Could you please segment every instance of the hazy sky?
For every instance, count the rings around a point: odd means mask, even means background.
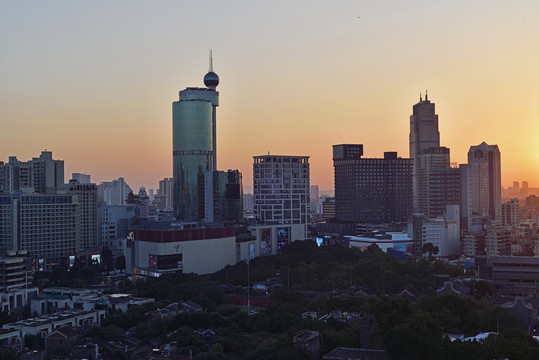
[[[215,71],[220,75],[217,137],[219,170],[238,169],[244,173],[244,185],[252,186],[252,156],[261,154],[310,155],[311,183],[326,189],[334,188],[330,145],[344,143],[363,143],[366,157],[382,157],[384,151],[397,151],[403,158],[408,156],[409,118],[412,108],[426,88],[439,116],[441,145],[451,148],[452,161],[465,164],[468,147],[484,142],[499,145],[502,157],[502,185],[508,187],[513,180],[529,180],[530,186],[539,188],[539,1],[299,1],[0,1],[0,161],[7,161],[9,154],[26,161],[46,149],[53,151],[53,158],[65,160],[65,173],[88,172],[95,183],[123,176],[132,187],[156,188],[158,180],[172,175],[171,102],[178,100],[178,91],[189,86],[200,86],[208,67],[208,49],[213,49]]]

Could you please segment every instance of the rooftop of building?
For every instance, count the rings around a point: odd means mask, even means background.
[[[258,159],[263,161],[260,162],[280,162],[278,163],[285,162],[299,162],[300,159],[303,160],[311,158],[309,156],[289,155],[274,155],[268,154],[266,155],[261,155],[253,156],[253,159]]]
[[[18,327],[22,326],[29,327],[38,327],[50,324],[56,322],[69,319],[77,316],[92,315],[99,310],[77,310],[71,309],[70,310],[66,310],[57,313],[44,315],[43,316],[26,319],[6,324],[3,326],[10,327]]]
[[[349,360],[362,359],[387,359],[387,353],[383,350],[367,349],[338,347],[327,354],[322,359],[345,359]]]

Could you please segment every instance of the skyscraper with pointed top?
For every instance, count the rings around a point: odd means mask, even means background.
[[[431,148],[436,148],[440,147],[440,134],[438,128],[438,116],[435,112],[435,104],[428,101],[428,94],[425,92],[425,100],[420,96],[420,101],[413,106],[413,113],[410,117],[410,125],[409,144],[410,158],[414,159],[413,182],[414,192],[413,201],[413,207],[415,211],[419,208],[418,187],[418,157],[422,151]]]
[[[219,83],[219,76],[213,71],[212,56],[210,49],[209,70],[204,77],[205,88],[189,87],[179,92],[179,100],[172,103],[173,121],[173,145],[174,215],[179,220],[199,220],[199,198],[204,190],[200,180],[206,170],[216,170],[216,109],[219,104],[219,93],[215,90]]]

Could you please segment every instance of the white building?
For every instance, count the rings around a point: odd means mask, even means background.
[[[99,291],[85,289],[63,288],[47,288],[43,289],[43,293],[31,301],[31,313],[37,315],[42,315],[47,313],[61,311],[69,309],[87,311],[113,309],[120,310],[125,312],[132,306],[141,305],[145,303],[151,303],[155,301],[153,298],[137,298],[130,294],[103,294]]]
[[[16,322],[4,324],[1,329],[12,330],[19,330],[22,338],[26,335],[38,335],[44,338],[58,328],[65,326],[78,326],[84,329],[88,329],[94,326],[99,326],[106,315],[106,310],[96,310],[92,311],[76,310],[65,310],[65,311],[53,314],[45,315],[28,319],[22,320]]]
[[[460,213],[458,205],[447,205],[445,214],[441,217],[430,219],[423,219],[421,226],[421,244],[424,245],[432,242],[433,246],[438,247],[438,252],[436,256],[446,257],[460,253]]]
[[[116,180],[109,182],[103,182],[97,186],[97,190],[99,199],[103,201],[108,205],[126,205],[126,199],[128,195],[132,190],[129,186],[125,181],[123,177],[121,177]]]
[[[309,156],[302,156],[261,155],[263,156],[254,156],[253,174],[254,196],[254,214],[256,219],[265,225],[283,225],[299,224],[303,225],[303,232],[293,237],[290,241],[305,240],[307,232],[307,225],[309,221],[310,189]]]
[[[158,223],[153,223],[134,229],[128,237],[125,255],[126,261],[126,271],[130,273],[157,277],[164,273],[171,272],[178,272],[202,274],[207,274],[216,272],[228,265],[234,265],[236,261],[236,240],[233,227],[207,228],[195,228],[185,229]]]
[[[390,249],[413,255],[413,239],[405,232],[387,232],[385,233],[381,233],[373,237],[353,236],[346,236],[349,240],[349,248],[358,248],[364,251],[371,245],[377,245],[382,251],[386,252]]]

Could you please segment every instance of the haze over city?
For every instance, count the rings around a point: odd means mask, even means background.
[[[0,162],[13,155],[25,162],[46,148],[65,163],[67,176],[73,172],[91,173],[93,183],[124,177],[134,190],[143,185],[154,189],[159,179],[172,176],[171,103],[178,100],[178,91],[190,86],[202,86],[203,75],[208,71],[208,50],[213,48],[215,72],[220,76],[217,133],[218,169],[238,169],[244,173],[244,186],[252,185],[252,155],[310,155],[311,181],[322,189],[333,189],[331,144],[364,143],[365,157],[382,157],[384,151],[397,151],[400,157],[408,157],[409,119],[413,106],[428,89],[429,99],[436,104],[442,145],[451,148],[451,161],[465,164],[469,147],[484,142],[500,146],[503,187],[510,186],[513,180],[527,180],[533,188],[539,175],[539,88],[537,36],[539,32],[539,2],[525,1],[510,4],[500,1],[453,2],[441,4],[427,1],[397,2],[342,1],[337,4],[326,2],[183,2],[163,1],[156,3],[126,1],[81,3],[66,1],[45,2],[25,1],[0,3],[0,65],[3,70],[0,86],[0,116],[3,120],[3,130],[0,134]]]

